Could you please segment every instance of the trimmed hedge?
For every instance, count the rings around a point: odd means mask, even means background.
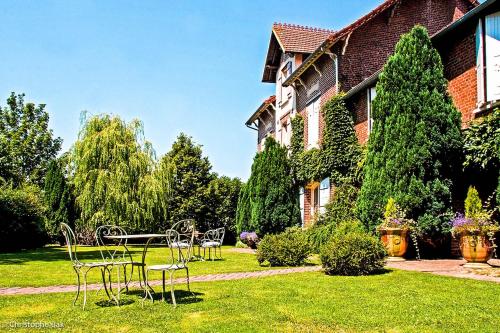
[[[300,228],[288,228],[284,233],[274,235],[270,234],[267,235],[262,239],[257,248],[257,259],[260,265],[267,261],[272,266],[299,266],[304,264],[307,258],[311,253],[311,249],[306,235]]]
[[[366,233],[351,232],[345,235],[338,235],[332,238],[326,245],[322,247],[320,255],[322,264],[326,274],[333,275],[368,275],[382,270],[384,266],[384,259],[386,255],[385,249],[378,239]]]

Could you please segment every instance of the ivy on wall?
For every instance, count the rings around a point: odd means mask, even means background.
[[[291,148],[291,162],[295,179],[300,184],[305,184],[312,181],[319,181],[329,176],[334,185],[346,182],[351,182],[361,156],[361,148],[358,142],[354,129],[354,124],[350,112],[346,107],[343,98],[343,94],[338,94],[329,100],[322,108],[322,113],[325,124],[323,131],[323,138],[320,149],[315,148],[308,150],[304,150],[304,121],[302,116],[298,115],[292,119],[291,123],[292,127]]]
[[[500,110],[498,107],[489,115],[485,117],[480,121],[473,121],[464,133],[464,150],[465,158],[464,165],[466,168],[475,167],[482,171],[490,171],[497,170],[498,176],[498,183],[496,197],[497,205],[500,205]]]

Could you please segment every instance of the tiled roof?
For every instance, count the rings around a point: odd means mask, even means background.
[[[333,30],[323,29],[298,25],[283,23],[274,23],[272,29],[281,46],[285,52],[311,53],[331,34],[335,32]]]
[[[329,48],[339,41],[344,39],[351,33],[370,21],[402,0],[386,0],[376,8],[344,28],[336,32],[329,34],[327,38],[323,41],[301,65],[284,83],[286,87],[295,80]],[[476,0],[469,0],[475,7],[480,3]]]
[[[247,121],[246,124],[249,128],[255,120],[259,117],[261,113],[265,111],[269,106],[275,104],[276,98],[276,97],[274,94],[266,99],[252,115]]]

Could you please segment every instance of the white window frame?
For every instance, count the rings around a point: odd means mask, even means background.
[[[314,148],[319,148],[319,135],[320,119],[319,115],[320,101],[319,97],[307,105],[306,109],[308,120],[308,132],[307,139],[308,137],[307,146],[307,150]]]
[[[301,215],[302,227],[304,227],[304,222],[305,214],[304,216],[305,210],[305,194],[304,187],[300,187],[299,190],[299,202]]]
[[[375,99],[376,95],[376,87],[371,87],[367,89],[367,130],[369,135],[372,132],[373,128],[373,100]]]
[[[500,100],[500,39],[491,36],[494,32],[497,36],[500,23],[500,13],[497,12],[479,19],[476,31],[476,57],[477,91],[477,103],[479,108],[485,104]]]
[[[325,178],[320,182],[319,189],[319,212],[323,215],[326,211],[326,206],[328,203],[330,199],[330,180],[329,178]]]
[[[500,12],[485,16],[485,33],[484,42],[485,50],[486,84],[486,100],[489,102],[500,100]]]

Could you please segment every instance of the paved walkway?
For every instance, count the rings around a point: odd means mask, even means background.
[[[489,263],[495,267],[485,270],[475,270],[467,269],[463,267],[465,260],[443,259],[441,260],[422,260],[418,261],[410,260],[402,262],[388,262],[387,267],[392,268],[413,271],[425,272],[440,275],[462,278],[466,278],[500,283],[500,260],[491,260]],[[243,272],[194,276],[189,279],[192,282],[223,281],[263,277],[295,273],[320,271],[322,266],[308,266],[304,267],[266,270],[265,271]],[[0,296],[11,295],[25,295],[45,293],[53,293],[76,292],[76,286],[72,285],[61,285],[57,286],[37,287],[22,287],[0,288]],[[86,290],[98,290],[102,284],[89,284]],[[161,280],[150,281],[150,286],[161,286]],[[130,288],[140,288],[138,282],[131,282]],[[185,278],[177,278],[174,283],[185,283]],[[112,284],[115,288],[117,284]]]
[[[223,274],[215,274],[196,276],[190,277],[190,282],[223,281],[262,277],[289,274],[293,273],[312,272],[322,270],[321,266],[308,266],[303,267],[280,269],[275,269],[262,271],[250,272],[227,273]],[[0,288],[0,296],[11,295],[25,295],[45,293],[53,293],[76,292],[76,285],[61,285],[59,286],[35,287],[24,287]],[[101,286],[101,284],[87,284],[87,290],[98,290]],[[161,280],[156,280],[149,283],[152,286],[161,286]],[[132,288],[140,288],[139,283],[137,282],[133,282],[128,285]],[[186,279],[184,278],[177,278],[174,283],[185,283]],[[117,288],[117,285],[113,283],[113,287]]]
[[[439,260],[419,260],[421,261],[410,260],[402,262],[389,262],[386,267],[406,270],[424,272],[440,275],[462,278],[466,278],[500,283],[500,260],[496,259],[488,261],[490,265],[495,266],[488,269],[467,269],[462,266],[467,262],[462,259],[441,259]]]

